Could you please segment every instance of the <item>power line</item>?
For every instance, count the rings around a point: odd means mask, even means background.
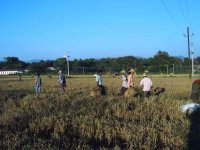
[[[180,0],[177,0],[179,8],[180,8],[182,14],[186,25],[188,24],[187,21],[183,8],[180,2]]]
[[[180,32],[182,34],[183,33],[180,27],[177,23],[175,19],[169,10],[167,6],[164,1],[165,0],[161,0],[161,1],[167,12],[169,16],[174,23],[177,28]]]
[[[193,35],[194,31],[191,21],[191,19],[189,11],[189,4],[188,0],[185,0],[185,2],[187,10],[188,20],[190,28],[191,28],[192,33]]]
[[[188,19],[190,27],[191,27],[191,21],[189,11],[188,1],[186,0],[185,1],[185,2],[187,10]]]
[[[188,19],[189,25],[191,27],[192,33],[193,31],[193,27],[192,27],[190,15],[189,10],[189,5],[188,0],[185,0],[185,3],[187,10]],[[193,41],[191,45],[192,47],[193,49]],[[192,56],[194,52],[192,49]],[[193,32],[192,35],[193,37]],[[189,44],[190,44],[190,43],[189,42]]]
[[[188,1],[186,0],[185,1],[186,9],[186,13],[183,12],[185,12],[180,2],[180,0],[177,0],[179,7],[183,16],[184,20],[186,24],[186,26],[190,27],[191,31],[193,32],[192,29],[190,16],[189,9]],[[185,14],[187,13],[187,18]],[[193,35],[193,33],[191,34]]]

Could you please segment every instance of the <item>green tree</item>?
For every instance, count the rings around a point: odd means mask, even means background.
[[[59,58],[55,60],[53,64],[53,65],[57,70],[61,70],[66,72],[67,70],[67,62],[65,58]]]
[[[28,65],[26,63],[20,60],[18,59],[20,58],[14,57],[5,57],[4,60],[2,69],[17,69],[21,70],[21,69],[26,67]]]
[[[41,62],[34,62],[30,64],[27,68],[31,73],[37,73],[35,72],[44,73],[46,70],[46,68],[44,64],[43,65],[43,61],[39,61]]]
[[[199,56],[194,60],[196,60],[196,64],[200,64],[200,56]]]
[[[166,68],[168,64],[169,66],[170,62],[170,57],[168,53],[164,51],[159,50],[154,56],[151,61],[152,68],[151,68],[153,72],[157,72],[161,73],[162,72],[166,72]]]
[[[168,53],[164,51],[158,51],[156,55],[154,55],[153,60],[154,58],[154,63],[157,64],[164,65],[169,64],[170,60],[170,57]]]

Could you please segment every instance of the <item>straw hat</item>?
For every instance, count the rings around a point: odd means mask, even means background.
[[[128,72],[133,73],[135,73],[135,71],[136,70],[132,69]]]
[[[127,71],[123,70],[119,72],[122,74],[126,74],[126,72]]]
[[[147,74],[145,73],[143,73],[143,77],[147,77]]]

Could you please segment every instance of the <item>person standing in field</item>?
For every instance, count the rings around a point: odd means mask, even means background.
[[[147,75],[146,73],[143,73],[143,78],[140,83],[140,86],[143,87],[143,92],[145,97],[149,97],[150,95],[150,91],[153,86],[153,84],[151,80]]]
[[[132,69],[129,71],[128,80],[128,88],[134,87],[134,77],[135,71],[136,70]]]
[[[101,90],[101,95],[104,96],[106,95],[105,89],[103,85],[102,71],[98,71],[98,74],[96,76],[96,81],[97,85]]]
[[[35,88],[36,96],[38,96],[41,92],[42,81],[40,76],[40,72],[39,74],[38,72],[35,78]]]
[[[122,83],[122,87],[121,87],[119,95],[122,95],[123,96],[128,88],[128,78],[126,73],[125,70],[122,70],[120,73],[122,74],[121,79]]]
[[[195,80],[192,85],[192,91],[191,98],[193,101],[197,101],[198,102],[199,101],[200,91],[200,79],[196,80]]]
[[[59,72],[59,81],[61,94],[63,94],[65,92],[66,82],[65,76],[61,70]]]

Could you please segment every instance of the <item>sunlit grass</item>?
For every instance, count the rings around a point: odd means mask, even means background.
[[[104,76],[104,83],[107,88],[107,96],[94,98],[89,96],[91,88],[96,85],[95,80],[93,76],[73,76],[67,80],[66,94],[60,95],[57,76],[52,76],[52,79],[47,76],[42,76],[42,93],[36,98],[34,91],[34,77],[28,76],[23,76],[21,82],[16,75],[11,77],[0,77],[0,107],[0,115],[0,149],[73,149],[77,148],[82,149],[100,148],[131,149],[187,149],[187,145],[190,122],[180,110],[180,106],[187,102],[191,102],[190,97],[192,81],[195,80],[187,77],[164,77],[152,76],[153,87],[165,87],[167,91],[158,97],[154,97],[143,100],[139,98],[125,98],[117,95],[120,89],[121,85],[119,77],[113,78],[109,76]],[[135,79],[135,85],[138,85],[142,77],[138,76]]]

